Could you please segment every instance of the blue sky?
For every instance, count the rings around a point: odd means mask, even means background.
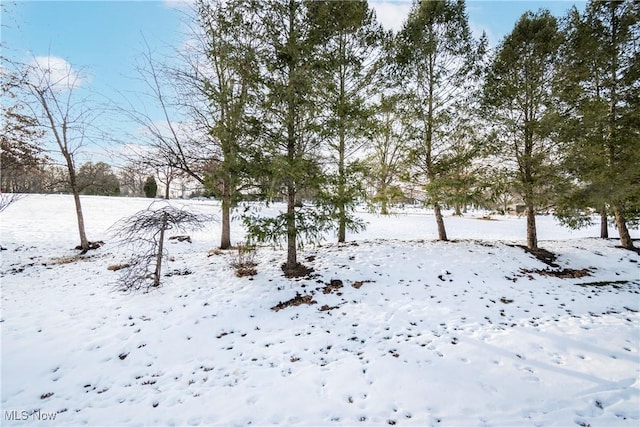
[[[135,84],[131,78],[135,76],[134,65],[137,57],[143,49],[143,35],[155,51],[168,52],[171,45],[180,39],[180,14],[174,9],[159,1],[50,1],[21,1],[8,7],[7,13],[3,13],[2,41],[8,55],[20,61],[28,62],[35,56],[53,56],[65,59],[75,67],[82,67],[91,77],[92,88],[101,93],[130,88]]]
[[[28,62],[35,57],[51,56],[64,59],[76,67],[82,67],[90,76],[86,84],[90,85],[92,91],[113,99],[118,98],[118,92],[124,93],[143,90],[133,78],[136,74],[134,67],[136,59],[144,48],[143,35],[152,50],[159,54],[171,52],[171,46],[180,46],[184,32],[184,9],[177,6],[177,1],[98,1],[94,0],[74,1],[23,1],[12,4],[7,4],[2,11],[2,25],[1,34],[3,54],[19,61]],[[583,10],[585,3],[581,1],[468,0],[467,7],[471,26],[476,34],[486,30],[492,45],[497,44],[513,27],[518,18],[526,11],[547,8],[556,16],[562,16],[574,3]],[[377,12],[379,20],[388,28],[399,29],[411,6],[411,1],[369,0]]]

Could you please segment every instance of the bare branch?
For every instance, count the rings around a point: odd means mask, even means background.
[[[164,245],[165,232],[170,230],[182,232],[202,229],[206,221],[211,220],[212,216],[192,213],[184,208],[180,209],[167,204],[154,210],[153,203],[148,209],[140,211],[133,215],[122,219],[109,228],[109,232],[117,238],[119,246],[127,246],[131,248],[132,255],[127,267],[123,268],[119,281],[120,289],[126,291],[147,291],[154,287],[159,287],[162,268],[162,260],[167,255]]]

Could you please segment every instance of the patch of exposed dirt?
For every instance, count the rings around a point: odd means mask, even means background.
[[[295,267],[287,269],[285,264],[282,265],[282,269],[285,277],[290,278],[296,278],[307,277],[314,271],[313,268],[307,267],[300,263],[298,263]]]
[[[604,281],[594,282],[580,283],[576,284],[579,286],[586,287],[596,287],[611,286],[617,289],[618,289],[623,285],[634,283],[632,282],[624,280],[619,280],[621,281]]]
[[[376,281],[370,280],[361,280],[363,281],[358,281],[354,282],[351,286],[356,289],[360,289],[364,283],[373,283]]]
[[[224,251],[218,248],[216,248],[209,251],[208,250],[207,257],[223,255],[224,253]]]
[[[238,265],[234,266],[235,270],[235,273],[236,277],[249,277],[257,275],[258,271],[257,270],[257,264],[253,263],[245,263],[247,264]]]
[[[81,245],[76,246],[74,250],[81,250],[80,254],[82,255],[86,254],[89,250],[95,250],[99,248],[104,245],[104,241],[98,241],[94,242],[88,242],[88,244],[89,244],[87,249],[83,249]]]
[[[302,295],[297,292],[295,297],[287,301],[278,303],[277,305],[271,308],[273,310],[277,312],[278,311],[288,307],[297,306],[304,304],[310,305],[318,303],[309,295]]]
[[[170,240],[175,240],[179,242],[183,242],[185,241],[189,243],[192,243],[191,238],[189,235],[175,235],[177,236],[172,236],[167,239]]]
[[[518,247],[522,249],[526,252],[536,257],[540,261],[550,266],[551,267],[556,268],[560,266],[555,263],[557,256],[551,252],[547,250],[542,248],[538,248],[534,250],[530,249],[526,246],[522,245],[507,245],[513,247]]]
[[[591,269],[583,269],[577,270],[571,269],[553,270],[549,269],[543,270],[535,270],[521,269],[520,272],[524,274],[536,274],[546,276],[556,277],[561,278],[579,278],[589,276],[591,276]]]
[[[118,271],[127,268],[131,267],[131,264],[127,263],[123,264],[120,264],[110,265],[106,268],[110,271]]]
[[[165,277],[180,276],[184,276],[193,274],[193,272],[187,269],[180,270],[176,269],[172,271],[165,274]]]
[[[52,258],[50,262],[45,262],[41,264],[46,267],[52,265],[60,265],[69,264],[77,262],[83,262],[92,261],[99,257],[95,256],[86,256],[88,257],[77,255],[67,256]]]
[[[343,283],[341,280],[337,279],[333,279],[332,281],[323,288],[322,289],[324,294],[329,294],[343,287]],[[338,296],[342,293],[338,292]]]

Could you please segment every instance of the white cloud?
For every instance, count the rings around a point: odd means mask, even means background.
[[[385,29],[390,30],[390,29],[396,32],[400,30],[410,11],[412,4],[410,1],[390,1],[370,0],[369,3],[372,8],[375,9],[378,22],[382,24]]]
[[[78,70],[74,69],[69,62],[62,58],[54,56],[35,56],[31,62],[30,66],[32,71],[30,78],[33,83],[39,85],[45,84],[51,87],[54,91],[63,91],[79,87],[89,81],[89,76],[81,76]]]

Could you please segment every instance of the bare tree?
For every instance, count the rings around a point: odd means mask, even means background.
[[[143,165],[137,162],[130,161],[119,169],[118,176],[119,174],[120,185],[121,191],[123,195],[137,197],[143,197],[144,195],[143,187],[146,179],[149,175],[147,168]]]
[[[409,148],[407,134],[411,131],[407,121],[408,114],[403,113],[405,106],[401,95],[395,93],[388,96],[381,96],[375,119],[375,128],[371,153],[364,161],[367,172],[367,177],[371,180],[376,192],[373,201],[380,202],[380,214],[389,215],[388,204],[403,195],[396,184],[406,166],[406,153]]]
[[[47,57],[34,59],[31,64],[24,67],[23,78],[22,82],[31,101],[26,104],[30,107],[37,124],[49,134],[57,146],[57,150],[64,160],[68,176],[68,184],[74,199],[80,242],[79,248],[84,252],[95,247],[87,238],[85,230],[85,224],[80,197],[80,191],[77,180],[76,161],[76,155],[89,141],[89,131],[96,116],[96,110],[91,102],[86,98],[81,96],[79,88],[82,82],[81,74],[60,58]]]
[[[202,142],[208,138],[206,132],[196,128],[185,104],[187,102],[178,100],[185,91],[178,86],[184,83],[175,77],[175,70],[155,59],[149,46],[145,44],[145,49],[141,55],[136,70],[140,81],[146,88],[146,92],[137,94],[144,105],[153,106],[160,112],[158,118],[144,108],[140,108],[131,99],[127,99],[128,105],[119,111],[142,129],[142,134],[135,136],[140,145],[132,145],[126,142],[128,150],[126,156],[130,164],[136,164],[155,174],[160,182],[165,185],[165,198],[169,198],[169,187],[174,178],[179,176],[192,178],[204,187],[206,166],[215,154],[207,149],[208,145]]]

